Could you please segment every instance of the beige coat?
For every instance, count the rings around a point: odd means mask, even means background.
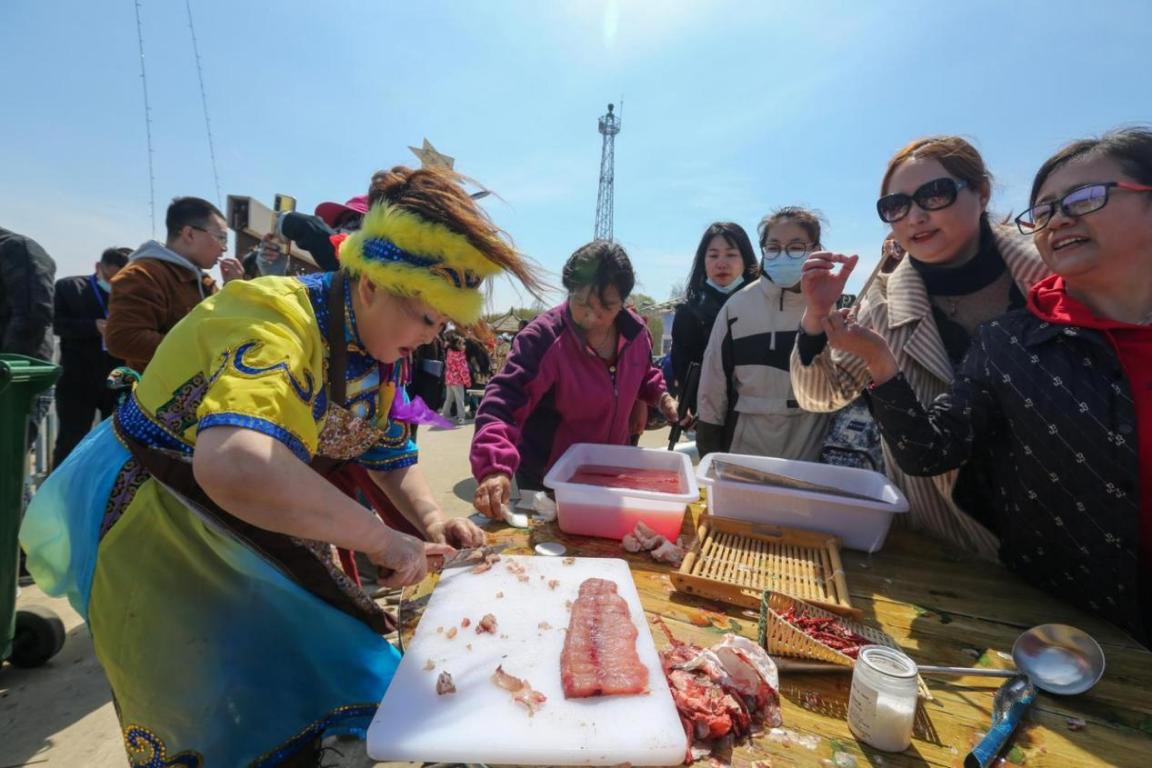
[[[857,320],[884,337],[921,404],[927,404],[950,389],[954,371],[933,317],[931,303],[923,282],[907,258],[885,280],[877,281],[861,302]],[[910,524],[984,557],[995,560],[999,541],[990,531],[955,505],[951,498],[958,471],[931,477],[915,477],[903,474],[885,443],[883,447],[888,474],[907,496],[910,504]],[[818,412],[836,411],[853,401],[872,381],[862,359],[827,347],[807,367],[802,364],[797,350],[792,350],[791,382],[801,407]],[[1034,283],[1049,273],[1030,240],[1003,225],[992,230],[1001,254],[1019,289],[1026,294]]]

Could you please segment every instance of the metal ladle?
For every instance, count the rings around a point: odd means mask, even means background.
[[[1007,743],[1019,721],[1034,701],[1037,688],[1059,695],[1074,695],[1087,691],[1099,681],[1105,668],[1104,654],[1097,642],[1087,633],[1068,625],[1046,624],[1030,629],[1018,637],[1013,646],[1012,655],[1018,671],[920,666],[920,672],[928,674],[969,674],[990,676],[994,673],[1012,678],[999,688],[994,696],[991,728],[966,757],[964,768],[987,768]]]
[[[1021,673],[1027,676],[1036,687],[1056,695],[1075,695],[1091,689],[1102,677],[1105,667],[1105,657],[1098,643],[1087,633],[1074,627],[1060,624],[1046,624],[1029,629],[1018,637],[1013,646],[1012,657],[1017,670],[919,665],[920,674],[999,677],[1013,677]]]
[[[1036,686],[1050,693],[1061,695],[1073,695],[1085,692],[1096,684],[1102,676],[1105,666],[1104,654],[1097,642],[1084,631],[1063,624],[1046,624],[1029,629],[1018,637],[1013,646],[1012,656],[1017,669],[995,669],[989,668],[918,665],[919,673],[926,675],[996,677],[1014,677],[1022,674],[1027,676]],[[805,662],[782,658],[776,660],[780,672],[851,672],[853,667],[835,665],[822,662]]]

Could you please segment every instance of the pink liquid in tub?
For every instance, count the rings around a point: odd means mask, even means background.
[[[629,499],[624,494],[617,504],[606,505],[585,503],[577,490],[573,489],[576,500],[569,497],[558,501],[558,522],[561,529],[569,533],[617,539],[621,539],[641,521],[670,540],[675,541],[681,530],[685,505],[681,502],[652,502],[647,500]],[[662,493],[684,493],[684,482],[680,472],[674,470],[603,466],[599,465],[582,465],[568,478],[567,483],[581,484],[614,489],[651,491]],[[629,506],[630,501],[637,506]]]
[[[580,465],[567,482],[605,487],[679,494],[685,492],[683,480],[680,472],[676,470],[630,468],[623,468],[595,465]]]

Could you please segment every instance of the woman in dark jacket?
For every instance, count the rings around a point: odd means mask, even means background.
[[[676,310],[672,330],[671,365],[675,380],[669,383],[671,391],[682,393],[689,366],[702,361],[713,325],[720,309],[731,295],[758,276],[757,260],[748,235],[742,227],[732,222],[716,222],[709,226],[700,240],[687,284],[685,300]],[[693,414],[697,411],[694,397],[688,407]]]
[[[823,321],[830,347],[859,355],[869,367],[873,411],[896,461],[910,475],[931,475],[978,462],[985,469],[986,493],[981,503],[993,511],[1002,562],[1038,586],[1118,624],[1147,646],[1152,636],[1152,461],[1152,283],[1152,130],[1129,129],[1068,145],[1046,162],[1035,177],[1029,207],[1016,220],[1021,231],[1032,235],[1043,261],[1056,273],[1032,286],[1026,307],[981,326],[949,392],[922,408],[883,337],[834,312]]]

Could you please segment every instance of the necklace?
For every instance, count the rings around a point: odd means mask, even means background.
[[[605,360],[610,360],[614,357],[616,350],[616,335],[614,331],[610,331],[603,339],[596,341],[589,337],[588,340],[589,344],[595,353],[601,358]]]
[[[944,309],[949,318],[953,319],[957,317],[961,300],[962,297],[938,296],[937,299],[946,305]]]

